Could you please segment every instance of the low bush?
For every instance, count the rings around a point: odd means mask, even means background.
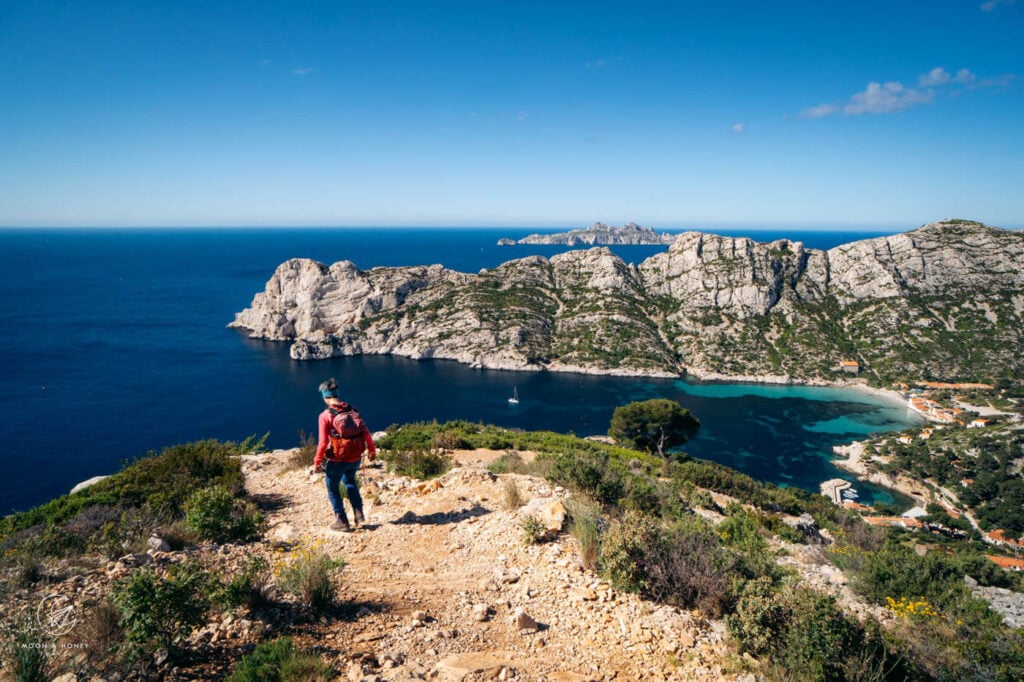
[[[161,647],[169,649],[181,638],[189,634],[192,628],[206,621],[210,604],[207,596],[211,588],[211,576],[195,563],[170,566],[166,575],[161,575],[151,568],[145,567],[136,570],[127,577],[113,583],[112,600],[121,613],[121,623],[125,631],[126,640],[131,647],[130,656],[138,657]]]
[[[256,649],[242,658],[229,678],[228,682],[318,682],[334,679],[336,673],[315,655],[299,650],[290,638],[286,637],[261,643]]]
[[[526,472],[526,468],[525,463],[521,455],[516,451],[512,450],[508,450],[493,461],[487,466],[488,470],[495,474],[516,473],[522,474]]]
[[[459,431],[448,428],[440,431],[434,435],[432,442],[432,446],[437,449],[448,451],[459,449],[474,449],[471,443],[463,437]]]
[[[548,531],[544,524],[536,517],[531,515],[528,515],[520,521],[520,528],[524,544],[528,546],[541,543],[545,540]]]
[[[440,427],[436,421],[432,423],[419,423],[389,426],[386,431],[386,435],[375,443],[379,449],[386,450],[406,451],[413,450],[427,450],[433,445],[433,440]]]
[[[736,565],[736,557],[724,550],[710,526],[699,517],[692,516],[667,524],[647,515],[628,512],[624,518],[605,535],[602,545],[600,564],[603,572],[618,589],[636,592],[650,599],[686,608],[698,608],[706,614],[716,616],[727,610],[731,597],[731,576]]]
[[[428,480],[444,474],[452,467],[452,461],[450,456],[441,452],[421,449],[413,450],[390,450],[382,454],[382,458],[388,464],[389,470],[400,475],[407,476],[421,480]]]
[[[625,476],[629,475],[620,461],[612,459],[607,452],[583,450],[575,450],[561,453],[552,457],[549,479],[581,492],[606,505],[613,506],[622,499],[626,491]]]
[[[62,496],[36,508],[0,519],[0,551],[6,561],[21,553],[41,557],[62,557],[88,551],[99,551],[109,556],[134,550],[157,525],[169,523],[182,517],[185,503],[196,491],[213,486],[222,486],[235,496],[243,493],[243,478],[238,455],[263,447],[264,438],[249,438],[241,443],[207,440],[168,447],[129,464],[121,471],[73,495]]]
[[[22,616],[9,625],[10,629],[3,633],[3,642],[0,651],[4,663],[3,668],[7,670],[7,678],[21,682],[45,682],[50,679],[48,672],[50,666],[48,645],[43,640],[29,617]]]
[[[898,657],[888,654],[884,646],[865,646],[867,639],[863,630],[857,623],[846,618],[836,605],[834,598],[808,589],[787,584],[776,585],[767,577],[745,583],[733,613],[726,616],[727,630],[737,641],[741,650],[766,659],[789,680],[834,680],[851,679],[848,675],[854,669],[886,669],[898,664]]]
[[[185,505],[186,522],[189,528],[201,538],[220,543],[232,541],[250,541],[263,532],[265,525],[263,516],[250,501],[238,498],[221,484],[195,491],[188,499]]]
[[[520,507],[525,503],[519,487],[516,481],[512,479],[508,479],[504,481],[503,490],[503,505],[506,510],[513,511]]]
[[[334,573],[345,565],[342,559],[333,559],[321,550],[319,543],[299,545],[277,564],[274,571],[279,586],[284,590],[298,597],[303,605],[314,611],[325,611],[334,603],[335,594],[332,578]]]
[[[269,602],[268,589],[270,578],[270,563],[262,557],[253,556],[248,558],[238,571],[228,581],[223,582],[215,597],[216,601],[226,608],[232,609],[244,606],[251,610],[265,605]]]
[[[201,489],[217,485],[223,486],[233,494],[241,494],[244,490],[244,481],[238,456],[261,446],[260,442],[247,439],[242,444],[207,440],[169,447],[130,465],[121,472],[88,489],[99,488],[98,492],[108,490],[124,503],[139,506],[147,505],[162,516],[177,517],[181,515],[185,503],[192,494]]]

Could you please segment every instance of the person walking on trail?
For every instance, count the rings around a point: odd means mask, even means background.
[[[318,445],[314,461],[314,471],[324,471],[328,497],[335,516],[330,529],[349,532],[353,529],[348,520],[344,506],[344,497],[347,497],[352,507],[354,526],[364,523],[363,506],[356,475],[361,463],[364,450],[368,450],[368,459],[372,462],[376,457],[376,448],[370,432],[356,409],[340,399],[337,382],[332,378],[320,384],[319,389],[327,408],[318,416]],[[341,492],[342,485],[345,492],[343,496]]]

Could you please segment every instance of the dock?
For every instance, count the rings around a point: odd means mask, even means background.
[[[834,504],[841,506],[843,502],[842,491],[853,487],[853,484],[843,479],[831,479],[820,484],[820,493],[832,500]]]

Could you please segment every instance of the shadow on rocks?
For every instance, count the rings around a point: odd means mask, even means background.
[[[418,515],[410,510],[391,523],[398,525],[410,524],[433,525],[456,523],[491,513],[491,511],[479,504],[475,504],[465,509],[448,512],[441,512],[425,515]]]

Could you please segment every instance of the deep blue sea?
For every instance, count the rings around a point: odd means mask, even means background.
[[[375,431],[397,422],[459,419],[588,435],[606,432],[613,408],[637,399],[667,397],[678,400],[702,421],[700,433],[685,449],[695,456],[716,460],[764,480],[816,490],[821,480],[841,475],[829,462],[832,445],[917,422],[902,405],[887,403],[852,390],[753,386],[472,369],[449,361],[417,361],[387,357],[357,357],[318,362],[292,362],[286,345],[253,340],[225,326],[264,286],[278,264],[291,257],[308,257],[330,263],[347,258],[362,268],[440,263],[469,273],[526,255],[553,255],[567,248],[543,246],[497,247],[498,237],[522,237],[536,229],[299,228],[291,229],[215,229],[0,230],[0,462],[4,480],[0,490],[0,514],[25,509],[67,492],[78,481],[117,470],[123,463],[167,445],[206,438],[236,440],[270,431],[270,447],[298,445],[298,431],[312,432],[322,403],[315,386],[333,375]],[[717,230],[719,234],[744,235],[763,241],[784,237],[821,249],[882,233]],[[626,246],[613,249],[628,262],[638,262],[666,247]],[[862,499],[890,499],[884,491],[858,483]],[[513,408],[506,400],[516,386],[522,402]]]

